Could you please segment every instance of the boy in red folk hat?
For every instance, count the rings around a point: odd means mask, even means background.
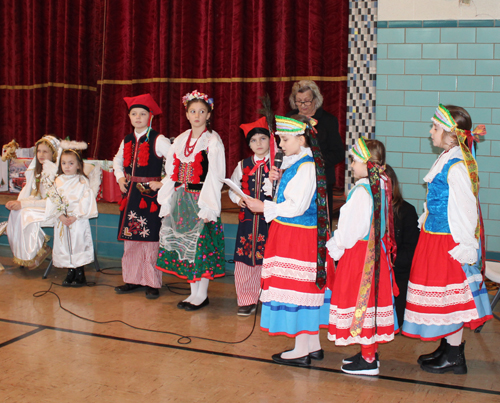
[[[134,128],[134,132],[127,135],[121,143],[118,151],[113,160],[114,173],[123,195],[120,205],[121,212],[118,233],[118,239],[124,241],[124,254],[122,258],[122,271],[125,284],[115,288],[116,294],[127,294],[146,287],[146,298],[155,299],[159,297],[159,290],[162,286],[162,275],[155,267],[159,244],[159,234],[161,223],[157,201],[157,192],[161,187],[161,173],[163,161],[167,154],[170,146],[169,140],[151,128],[152,120],[154,116],[161,114],[161,110],[149,93],[133,97],[125,97],[131,123]]]
[[[237,313],[240,316],[248,316],[255,311],[258,302],[263,256],[268,230],[268,226],[263,214],[255,214],[246,207],[245,200],[230,189],[229,194],[230,199],[241,208],[239,215],[239,221],[234,258],[235,264],[235,284],[239,309]],[[255,122],[241,125],[240,127],[244,132],[247,142],[254,154],[254,155],[239,162],[232,175],[231,180],[237,184],[241,184],[242,192],[261,201],[272,199],[265,195],[263,189],[264,179],[268,178],[270,169],[270,134],[265,116]]]

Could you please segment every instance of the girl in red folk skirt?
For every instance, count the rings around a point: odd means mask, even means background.
[[[339,262],[332,282],[329,269],[327,287],[332,291],[329,316],[328,338],[337,345],[361,344],[361,352],[352,357],[343,360],[342,371],[349,374],[376,375],[380,372],[377,351],[378,344],[391,341],[394,337],[396,320],[393,305],[393,295],[397,292],[397,288],[393,283],[391,268],[386,251],[392,249],[393,241],[392,231],[386,229],[392,227],[391,189],[390,182],[384,173],[385,157],[385,147],[380,141],[360,138],[350,151],[353,161],[351,165],[356,181],[354,188],[350,191],[346,204],[342,207],[337,229],[327,245],[330,256]]]
[[[326,178],[324,172],[324,166],[313,126],[315,121],[300,115],[294,115],[292,119],[276,115],[276,133],[280,135],[282,148],[285,155],[282,166],[283,172],[274,201],[247,198],[246,205],[254,212],[263,212],[267,222],[271,222],[263,263],[261,284],[262,295],[261,329],[272,335],[284,335],[295,339],[294,349],[273,355],[271,359],[280,364],[299,366],[310,366],[311,359],[320,360],[325,356],[319,341],[320,309],[324,301],[324,288],[326,281],[326,243],[328,231],[328,219],[326,205]],[[270,176],[271,181],[278,178],[277,168],[273,167]]]
[[[436,351],[419,357],[418,362],[423,370],[433,373],[452,371],[456,374],[466,374],[467,369],[462,339],[463,327],[474,329],[484,324],[492,315],[481,268],[484,255],[484,234],[478,195],[479,189],[478,169],[474,154],[474,135],[485,135],[484,124],[471,133],[472,123],[468,112],[460,107],[439,105],[432,119],[433,126],[430,132],[434,146],[444,149],[424,179],[428,186],[424,215],[420,217],[421,232],[411,268],[404,322],[402,330],[404,335],[429,341],[442,340]]]

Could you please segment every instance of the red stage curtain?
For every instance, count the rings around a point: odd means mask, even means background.
[[[2,63],[0,67],[0,106],[5,116],[1,125],[0,138],[2,145],[14,138],[24,147],[32,146],[43,134],[53,133],[61,137],[69,136],[73,139],[92,141],[97,91],[96,76],[99,72],[95,62],[97,39],[95,35],[95,24],[102,20],[102,11],[99,7],[101,1],[87,0],[46,0],[40,1],[26,0],[2,1],[0,17]]]
[[[22,0],[3,5],[2,24],[4,65],[0,68],[0,103],[9,120],[0,137],[4,143],[14,137],[24,146],[32,145],[44,132],[89,141],[90,147],[87,156],[111,160],[123,136],[132,130],[122,97],[150,92],[163,110],[163,114],[153,121],[154,128],[168,137],[174,137],[189,127],[180,98],[195,88],[214,97],[213,127],[222,137],[226,150],[227,176],[248,151],[238,125],[258,119],[259,97],[268,91],[276,113],[285,114],[289,109],[288,98],[293,82],[305,77],[317,81],[325,98],[324,108],[339,118],[341,135],[345,133],[348,14],[348,0],[206,0],[198,2],[154,0],[148,1],[126,0]],[[337,183],[341,187],[344,182],[343,167],[339,167]]]

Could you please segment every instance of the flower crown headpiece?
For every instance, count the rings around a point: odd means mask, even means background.
[[[202,93],[197,90],[192,91],[194,92],[188,93],[182,97],[182,102],[185,108],[187,107],[188,102],[192,100],[197,99],[203,100],[211,106],[212,110],[214,109],[214,103],[213,98],[209,98],[207,94]]]
[[[367,146],[364,137],[359,137],[353,146],[350,151],[350,153],[353,157],[355,161],[365,163],[367,163],[371,157],[371,154]]]
[[[276,134],[281,135],[292,135],[294,136],[303,135],[308,127],[311,131],[318,122],[314,119],[310,119],[309,123],[304,123],[299,121],[292,118],[275,115],[276,125]]]

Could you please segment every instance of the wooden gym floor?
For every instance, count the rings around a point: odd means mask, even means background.
[[[423,372],[415,362],[418,355],[432,351],[437,343],[424,343],[398,335],[393,342],[380,346],[381,372],[379,377],[350,376],[339,372],[342,359],[359,351],[357,346],[340,348],[328,341],[323,330],[321,338],[326,357],[309,368],[280,366],[272,362],[271,355],[293,347],[293,340],[285,337],[270,337],[259,329],[259,315],[253,334],[254,316],[246,318],[237,317],[234,278],[229,276],[211,283],[209,289],[210,305],[200,311],[188,312],[177,309],[175,304],[184,297],[173,293],[186,291],[164,287],[158,300],[147,300],[142,291],[127,295],[116,295],[112,287],[122,284],[119,268],[105,270],[107,274],[94,272],[90,265],[87,269],[87,280],[97,285],[78,289],[64,288],[51,283],[60,284],[65,275],[65,270],[53,269],[46,280],[41,279],[46,263],[40,269],[29,271],[12,265],[8,248],[0,248],[0,261],[6,268],[0,272],[0,402],[307,402],[500,402],[500,322],[494,319],[486,324],[480,334],[465,330],[467,362],[469,373],[465,375],[434,375]],[[57,294],[63,307],[82,317],[107,323],[99,324],[82,319],[60,308],[57,295],[38,293],[50,288]],[[187,291],[186,283],[165,274],[164,283],[175,283]],[[102,260],[101,267],[120,266],[118,261]],[[121,321],[148,331],[127,327]],[[192,336],[189,344],[181,344],[190,341],[180,335]],[[228,342],[221,343],[205,339],[215,339]]]

